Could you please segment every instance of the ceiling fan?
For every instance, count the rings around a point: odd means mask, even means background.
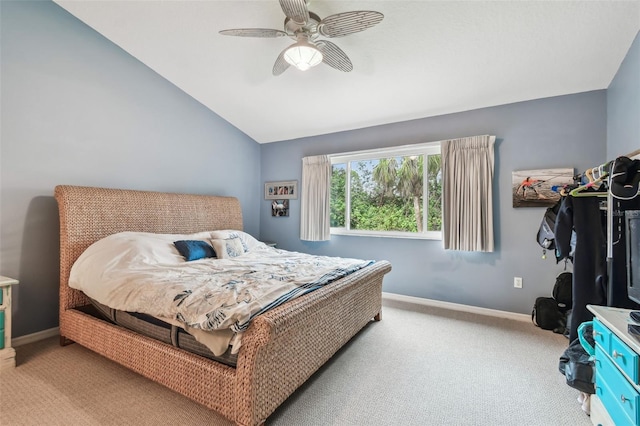
[[[297,41],[282,51],[275,61],[272,72],[274,76],[280,75],[291,65],[303,71],[317,65],[322,62],[338,70],[345,72],[352,72],[353,66],[347,55],[335,44],[327,40],[319,40],[318,37],[337,38],[365,30],[378,24],[385,17],[382,13],[371,11],[352,11],[339,13],[328,16],[323,19],[308,9],[308,0],[279,0],[280,5],[286,17],[284,23],[284,30],[256,28],[222,30],[218,33],[224,35],[246,37],[275,38],[287,36]]]

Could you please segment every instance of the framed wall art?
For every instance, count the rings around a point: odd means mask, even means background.
[[[556,204],[562,198],[558,190],[564,186],[573,184],[574,168],[560,168],[558,169],[542,169],[534,170],[514,171],[512,175],[512,185],[513,207],[550,207]]]
[[[293,181],[267,182],[265,184],[265,193],[264,198],[270,200],[277,200],[298,199],[298,188],[297,181]]]
[[[288,198],[283,200],[273,200],[272,203],[272,216],[279,217],[288,217],[289,215],[289,202]]]

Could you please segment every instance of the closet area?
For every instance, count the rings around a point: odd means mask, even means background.
[[[576,339],[579,325],[593,319],[593,315],[587,308],[588,304],[633,309],[640,309],[640,305],[630,299],[627,290],[627,245],[625,229],[625,214],[629,212],[640,210],[640,150],[638,150],[587,170],[575,177],[576,185],[570,188],[562,188],[562,197],[555,224],[556,261],[570,261],[573,265],[572,298],[572,310],[568,323],[570,343]]]
[[[640,149],[627,155],[589,169],[574,177],[576,184],[562,189],[555,224],[555,253],[557,261],[571,262],[573,266],[571,289],[572,309],[567,322],[569,345],[560,358],[559,369],[566,378],[566,384],[580,391],[578,399],[582,409],[589,415],[593,424],[599,426],[640,425],[640,323],[635,323],[634,313],[640,316],[640,259]],[[632,326],[638,329],[637,337],[631,334]]]

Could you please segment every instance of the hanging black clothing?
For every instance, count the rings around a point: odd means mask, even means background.
[[[575,250],[573,257],[573,281],[572,285],[573,307],[569,326],[570,330],[569,341],[576,339],[578,326],[583,322],[592,320],[593,316],[586,308],[587,304],[606,305],[606,216],[599,208],[600,201],[598,197],[578,197],[566,196],[563,201],[556,220],[555,232],[557,256],[557,260],[568,258],[571,248],[571,237],[572,229],[576,233]]]

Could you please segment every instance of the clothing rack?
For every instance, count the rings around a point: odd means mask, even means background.
[[[618,156],[613,160],[586,170],[581,176],[587,176],[586,180],[579,185],[566,185],[562,188],[567,191],[572,190],[559,206],[555,224],[556,260],[569,259],[573,251],[572,301],[573,305],[569,328],[570,332],[569,337],[570,341],[576,338],[579,324],[592,319],[592,315],[587,308],[588,304],[624,307],[639,309],[635,301],[627,297],[627,260],[625,254],[626,245],[623,236],[624,211],[640,209],[640,193],[637,189],[640,185],[640,149],[626,156]]]
[[[573,178],[581,184],[569,192],[572,197],[607,197],[606,236],[606,245],[607,247],[606,268],[609,281],[613,275],[613,231],[614,213],[613,209],[614,201],[611,191],[611,178],[615,161],[615,159],[588,169]],[[607,301],[613,300],[613,292],[614,286],[609,284],[607,287]],[[607,185],[607,191],[587,191],[585,190],[599,186],[603,184]],[[640,156],[640,148],[624,156],[631,159]]]

